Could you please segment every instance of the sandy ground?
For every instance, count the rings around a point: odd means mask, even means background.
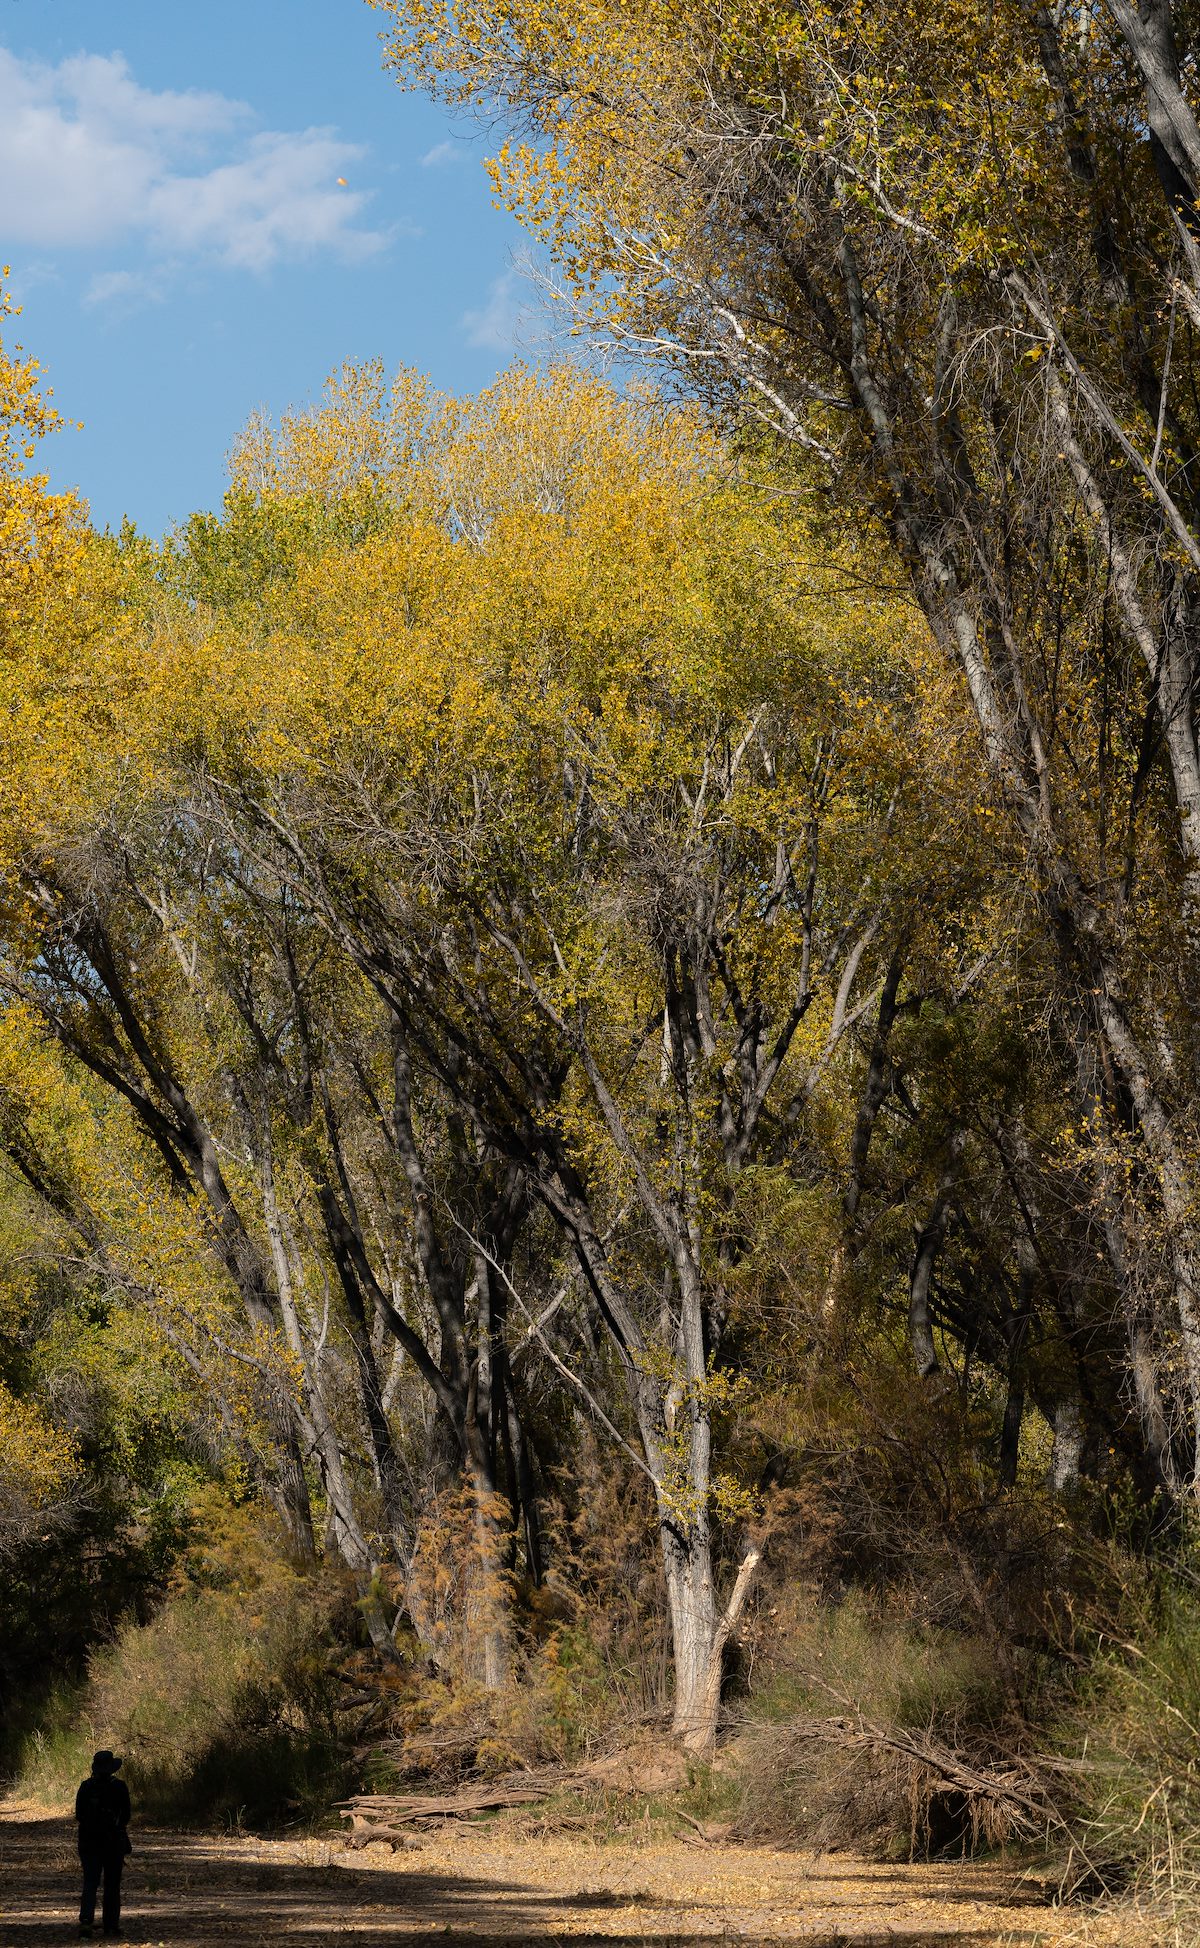
[[[136,1830],[125,1882],[125,1932],[130,1942],[188,1948],[235,1942],[251,1948],[323,1948],[326,1943],[357,1942],[380,1948],[416,1942],[631,1944],[655,1945],[807,1942],[825,1948],[873,1948],[882,1943],[932,1948],[960,1942],[979,1948],[1064,1948],[1079,1935],[1080,1916],[1054,1911],[1004,1865],[882,1866],[831,1856],[727,1846],[595,1844],[573,1837],[519,1838],[496,1829],[448,1825],[411,1850],[353,1852],[319,1839],[269,1841]],[[75,1938],[78,1896],[73,1823],[11,1802],[0,1808],[0,1945],[24,1948]],[[1129,1944],[1130,1934],[1104,1927],[1088,1937],[1098,1943]]]

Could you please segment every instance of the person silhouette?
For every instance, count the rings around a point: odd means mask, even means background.
[[[123,1762],[109,1750],[99,1750],[93,1757],[90,1776],[81,1783],[76,1796],[75,1815],[78,1825],[78,1845],[83,1878],[79,1923],[80,1936],[89,1937],[93,1934],[97,1891],[103,1881],[102,1927],[105,1937],[120,1936],[121,1878],[125,1857],[132,1851],[127,1831],[131,1813],[130,1797],[125,1783],[115,1776]]]

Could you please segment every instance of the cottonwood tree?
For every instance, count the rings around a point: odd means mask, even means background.
[[[851,521],[885,528],[974,716],[993,783],[1057,951],[1062,1036],[1077,1043],[1076,1113],[1101,1118],[1091,1193],[1100,1203],[1149,1442],[1164,1417],[1185,1420],[1175,1471],[1190,1485],[1200,1464],[1200,1263],[1192,1111],[1198,1051],[1195,969],[1200,797],[1194,705],[1196,662],[1196,166],[1200,143],[1190,97],[1191,13],[1183,7],[968,1],[941,9],[758,4],[732,15],[709,8],[382,0],[395,68],[514,131],[492,167],[500,190],[558,258],[565,295],[615,340],[674,369],[718,406],[770,428]],[[1167,1297],[1149,1326],[1132,1266],[1156,1230]],[[1106,1160],[1114,1145],[1136,1161],[1139,1205],[1132,1213]]]
[[[521,1517],[529,1580],[540,1581],[539,1514],[521,1398],[506,1356],[506,1290],[495,1267],[508,1265],[528,1225],[529,1205],[521,1174],[473,1144],[452,1099],[417,1088],[406,1046],[352,961],[340,953],[318,915],[300,908],[294,885],[254,866],[247,825],[214,779],[198,780],[191,812],[205,838],[210,885],[223,877],[231,897],[210,919],[208,982],[230,1001],[256,1052],[237,1079],[245,1142],[255,1162],[278,1285],[298,1355],[311,1364],[315,1352],[313,1276],[332,1276],[340,1295],[358,1376],[358,1392],[386,1534],[406,1573],[409,1608],[423,1627],[413,1561],[428,1501],[463,1479],[473,1490],[480,1594],[483,1681],[494,1689],[506,1680],[511,1652],[503,1500]],[[337,1453],[332,1414],[324,1407],[321,1439]],[[301,1298],[308,1328],[296,1316]]]
[[[121,1107],[96,1140],[129,1146],[123,1170],[138,1186],[132,1199],[116,1184],[82,1186],[24,1144],[16,1160],[34,1188],[74,1223],[112,1284],[166,1318],[180,1352],[220,1395],[220,1363],[238,1362],[257,1376],[256,1408],[272,1431],[259,1457],[300,1548],[313,1548],[308,1471],[315,1468],[334,1545],[360,1583],[371,1636],[386,1653],[390,1640],[375,1582],[392,1565],[414,1604],[413,1561],[427,1497],[465,1468],[474,1481],[484,1563],[483,1672],[488,1684],[503,1682],[506,1660],[504,1529],[496,1506],[502,1468],[538,1574],[536,1494],[517,1396],[503,1358],[503,1299],[490,1319],[491,1268],[452,1231],[449,1248],[415,1174],[436,1175],[418,1146],[403,1054],[360,975],[277,881],[261,878],[195,766],[192,682],[174,633],[192,626],[165,586],[140,587],[138,560],[111,574],[121,607],[97,606],[110,629],[122,617],[124,662],[105,636],[92,657],[112,678],[98,723],[59,710],[58,671],[23,670],[31,725],[22,794],[5,828],[8,874],[3,966],[9,1052],[17,1068],[32,1023]],[[459,1213],[505,1257],[527,1206],[512,1168],[456,1153]],[[244,1310],[243,1332],[182,1286],[206,1282],[193,1257],[178,1265],[189,1243],[205,1246]],[[290,506],[271,533],[258,526],[257,584],[292,574],[279,530],[310,545],[306,510]],[[219,538],[206,528],[203,570],[212,581]],[[235,518],[223,552],[236,561],[246,537]],[[431,1395],[434,1417],[411,1412],[413,1390]],[[237,725],[206,699],[219,732]],[[245,616],[226,605],[213,630]],[[143,679],[161,685],[148,710]],[[443,1117],[443,1151],[455,1135]]]
[[[323,573],[302,599],[315,650],[276,702],[263,738],[209,775],[231,827],[362,972],[391,1016],[400,1069],[388,1112],[413,1189],[416,1236],[435,1220],[420,1158],[407,1155],[409,1075],[456,1101],[483,1157],[505,1160],[513,1187],[553,1219],[624,1380],[625,1405],[589,1401],[653,1486],[672,1621],[676,1728],[701,1747],[714,1736],[724,1647],[737,1624],[759,1557],[756,1542],[741,1549],[719,1599],[713,1522],[751,1505],[714,1456],[714,1426],[739,1389],[723,1362],[728,1270],[739,1254],[739,1184],[751,1165],[795,1151],[813,1089],[872,1000],[883,945],[897,924],[885,867],[913,765],[912,690],[900,667],[909,625],[887,601],[829,593],[804,623],[771,566],[791,516],[741,500],[685,424],[668,474],[644,460],[640,483],[611,462],[532,493],[517,475],[477,527],[452,514],[435,542],[436,576],[405,534]],[[492,1233],[480,1233],[460,1190],[448,1213],[521,1330],[534,1313]],[[363,622],[387,648],[369,695],[360,690]],[[565,1386],[583,1385],[550,1347]],[[838,628],[857,648],[840,656]]]

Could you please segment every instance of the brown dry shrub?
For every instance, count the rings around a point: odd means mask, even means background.
[[[590,1426],[582,1427],[570,1485],[548,1506],[547,1525],[553,1564],[553,1596],[557,1609],[543,1635],[558,1634],[562,1650],[551,1683],[558,1684],[563,1671],[577,1671],[592,1720],[603,1692],[608,1701],[601,1715],[617,1719],[628,1728],[657,1722],[669,1708],[671,1687],[671,1650],[665,1585],[656,1513],[646,1480],[616,1456],[600,1447]]]
[[[468,1493],[446,1497],[430,1510],[408,1591],[421,1646],[402,1682],[393,1677],[371,1779],[447,1787],[464,1778],[490,1778],[525,1766],[581,1764],[662,1719],[670,1698],[670,1647],[654,1510],[642,1486],[583,1430],[577,1465],[559,1497],[548,1497],[545,1515],[551,1572],[539,1587],[523,1585],[506,1570],[490,1580],[480,1568],[473,1498]],[[486,1690],[480,1680],[479,1632],[502,1611],[508,1620],[511,1678],[500,1690]],[[510,1538],[507,1504],[492,1510],[497,1533]]]
[[[918,1750],[890,1750],[884,1742],[891,1735],[958,1753],[980,1770],[1010,1765],[1026,1734],[1009,1712],[1005,1685],[987,1641],[963,1633],[933,1630],[880,1613],[861,1594],[830,1605],[811,1592],[797,1595],[785,1621],[786,1643],[775,1648],[773,1673],[754,1700],[754,1712],[735,1748],[741,1799],[739,1829],[746,1837],[800,1840],[817,1846],[849,1846],[896,1856],[1001,1843],[1017,1830],[1011,1814],[995,1796],[949,1788],[937,1767],[923,1761]]]
[[[507,1634],[517,1595],[517,1580],[510,1567],[513,1537],[512,1514],[507,1500],[498,1494],[481,1500],[468,1482],[433,1499],[417,1532],[413,1557],[406,1581],[395,1590],[405,1597],[424,1652],[445,1679],[470,1691],[483,1675],[485,1637],[491,1630]]]
[[[948,1805],[928,1769],[895,1752],[840,1752],[834,1744],[787,1727],[757,1744],[748,1782],[747,1802],[738,1828],[750,1838],[794,1838],[820,1849],[850,1848],[870,1853],[913,1855],[941,1850],[947,1842],[965,1839],[971,1827],[964,1807]]]

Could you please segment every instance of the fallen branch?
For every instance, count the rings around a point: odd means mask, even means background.
[[[416,1821],[465,1817],[482,1812],[533,1803],[547,1798],[556,1787],[547,1781],[539,1784],[497,1783],[493,1785],[468,1788],[450,1795],[413,1794],[409,1795],[357,1795],[341,1807],[340,1816],[351,1821],[350,1847],[366,1846],[371,1840],[397,1837],[396,1829]]]
[[[837,1744],[844,1749],[892,1753],[923,1769],[932,1790],[957,1792],[970,1802],[989,1802],[1004,1809],[1015,1836],[1035,1839],[1051,1828],[1067,1833],[1070,1825],[1056,1806],[1041,1771],[1032,1764],[987,1767],[968,1762],[956,1749],[929,1735],[886,1730],[865,1721],[836,1717],[802,1720],[791,1729],[798,1738]]]
[[[674,1808],[673,1811],[676,1817],[693,1827],[700,1838],[701,1843],[706,1846],[710,1844],[710,1839],[702,1824],[692,1816],[679,1808]]]

